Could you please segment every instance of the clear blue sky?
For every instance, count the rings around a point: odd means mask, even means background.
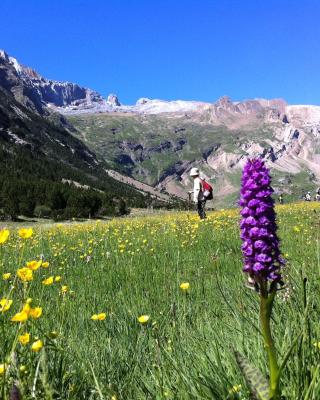
[[[0,0],[0,46],[23,63],[32,67],[48,78],[73,81],[94,89],[105,95],[111,92],[117,93],[122,103],[132,104],[140,97],[213,101],[223,95],[228,95],[236,100],[258,97],[272,98],[282,97],[292,104],[320,104],[320,0],[210,0],[27,0]]]

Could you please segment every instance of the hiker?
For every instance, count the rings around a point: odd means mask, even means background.
[[[305,201],[306,201],[310,202],[311,200],[311,195],[310,191],[308,191],[305,196]]]
[[[316,201],[320,201],[320,186],[316,191],[315,199]]]
[[[278,199],[280,204],[283,204],[283,196],[284,195],[280,194]]]
[[[194,202],[197,206],[198,214],[201,220],[206,218],[205,207],[206,201],[213,198],[212,193],[212,186],[207,182],[203,179],[200,178],[200,173],[198,168],[192,168],[190,172],[190,177],[192,177],[194,181],[194,186],[193,191],[190,191],[189,194],[193,193],[193,198]]]

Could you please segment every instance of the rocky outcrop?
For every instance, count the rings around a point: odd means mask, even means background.
[[[2,49],[0,52],[0,85],[13,93],[17,100],[32,108],[42,114],[48,114],[47,106],[54,108],[88,109],[98,105],[103,105],[105,101],[101,95],[95,91],[70,82],[61,82],[44,78],[31,68],[23,66],[14,58],[8,56]]]
[[[112,107],[120,107],[121,105],[121,103],[120,103],[118,98],[117,95],[113,94],[109,94],[107,98],[107,103]]]
[[[179,139],[175,141],[171,141],[167,140],[163,141],[157,146],[147,146],[140,143],[131,142],[127,141],[122,141],[116,142],[118,148],[121,152],[117,157],[117,161],[121,164],[132,164],[142,162],[148,159],[152,160],[153,155],[156,153],[162,153],[170,151],[177,152],[181,151],[188,140],[184,139]]]

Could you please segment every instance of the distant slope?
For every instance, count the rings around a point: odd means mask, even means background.
[[[62,82],[46,79],[30,68],[24,66],[0,50],[0,86],[11,93],[17,101],[30,111],[46,117],[46,121],[57,129],[54,135],[48,134],[45,129],[40,129],[39,137],[30,138],[31,144],[17,133],[6,132],[7,141],[25,148],[29,145],[41,150],[47,159],[59,161],[81,170],[83,176],[99,176],[98,182],[106,180],[102,163],[107,163],[108,167],[137,181],[153,186],[157,191],[170,193],[185,198],[192,183],[188,175],[191,168],[195,166],[200,168],[205,176],[215,184],[215,202],[225,205],[235,204],[238,194],[241,170],[246,158],[257,156],[264,158],[272,171],[276,192],[295,198],[302,196],[304,191],[311,190],[320,185],[320,107],[305,105],[288,105],[283,99],[255,99],[235,102],[225,95],[213,103],[180,100],[168,101],[157,99],[140,98],[135,105],[122,105],[116,95],[109,95],[106,100],[97,92],[69,82]],[[9,119],[14,118],[14,114],[23,121],[22,110],[16,110]],[[84,144],[71,138],[70,134],[81,140]],[[81,184],[87,184],[75,178],[69,178]],[[83,174],[85,168],[91,170]]]
[[[172,196],[170,196],[167,194],[161,192],[157,189],[156,189],[151,186],[141,182],[129,176],[124,175],[116,171],[112,170],[106,170],[107,174],[111,177],[118,181],[129,185],[137,189],[149,194],[155,198],[161,200],[165,202],[169,202],[172,200]]]
[[[127,185],[118,182],[106,174],[105,170],[107,163],[98,160],[94,154],[80,141],[72,136],[67,131],[44,118],[32,112],[15,100],[10,94],[4,92],[0,87],[0,165],[1,171],[0,188],[1,192],[1,184],[12,185],[16,180],[16,184],[28,182],[31,188],[41,182],[42,187],[49,188],[54,184],[58,184],[66,180],[71,180],[98,190],[108,197],[112,208],[113,199],[122,198],[131,206],[145,206],[145,195]],[[0,195],[0,209],[1,207],[1,194]],[[37,204],[37,198],[34,203]]]
[[[78,137],[100,156],[108,160],[113,168],[159,189],[186,198],[186,193],[192,184],[188,176],[188,171],[194,166],[198,166],[209,179],[214,182],[216,201],[233,205],[236,200],[240,181],[240,172],[246,157],[262,156],[273,170],[274,182],[277,191],[292,197],[300,197],[305,190],[314,189],[320,181],[320,107],[304,106],[287,106],[283,101],[277,100],[273,101],[259,100],[236,103],[227,98],[222,98],[216,103],[186,114],[178,112],[149,114],[113,112],[92,114],[67,115],[68,121],[78,129],[74,134]]]
[[[32,210],[38,205],[47,205],[54,188],[61,198],[61,207],[68,208],[72,217],[72,212],[79,208],[86,209],[86,202],[90,196],[92,201],[105,204],[104,208],[110,213],[122,198],[130,206],[146,206],[145,195],[128,185],[118,182],[106,174],[105,169],[108,165],[105,161],[101,160],[78,139],[71,135],[64,127],[66,123],[63,118],[45,109],[38,111],[36,106],[29,98],[29,94],[10,63],[2,59],[0,65],[0,166],[1,170],[0,185],[0,210],[5,209],[14,210],[7,213],[12,215],[19,213],[19,203],[24,203],[24,197],[28,199],[29,206],[22,209]],[[68,180],[77,182],[81,185],[87,185],[90,190],[80,190],[76,185],[62,184]],[[82,206],[76,198],[83,196]],[[98,210],[98,204],[94,207]],[[38,191],[42,192],[40,197]],[[19,93],[17,97],[17,88]]]
[[[0,50],[0,86],[8,90],[22,103],[28,107],[42,114],[48,114],[49,110],[46,107],[76,107],[77,109],[88,108],[105,103],[105,101],[100,94],[92,90],[70,82],[61,82],[44,78],[34,70],[21,64],[14,58],[9,56],[4,50]]]

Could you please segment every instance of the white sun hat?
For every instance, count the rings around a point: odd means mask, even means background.
[[[192,176],[199,176],[200,174],[199,169],[197,168],[192,168],[189,175]]]

